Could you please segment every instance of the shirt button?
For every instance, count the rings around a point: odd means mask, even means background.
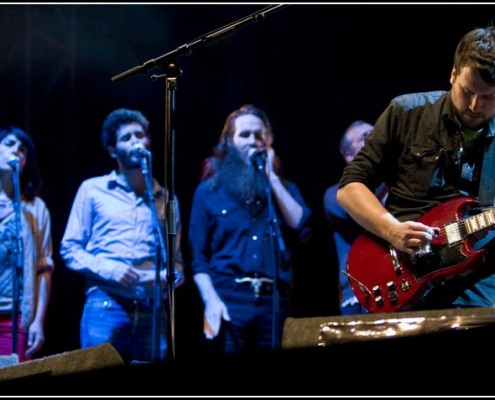
[[[226,214],[227,212],[226,208],[225,210],[224,208],[221,212],[222,214]]]
[[[252,238],[252,240],[256,240],[259,238],[255,235],[253,235]]]

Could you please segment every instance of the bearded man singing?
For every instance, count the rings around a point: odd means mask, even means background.
[[[212,156],[206,159],[203,165],[202,179],[195,192],[192,204],[189,229],[189,244],[191,249],[193,277],[204,304],[204,336],[212,342],[212,347],[224,353],[238,353],[248,351],[268,350],[278,348],[281,342],[283,324],[289,312],[289,298],[293,275],[293,247],[311,236],[311,213],[296,184],[281,177],[280,162],[273,149],[273,134],[271,124],[265,112],[255,106],[247,104],[229,114]]]

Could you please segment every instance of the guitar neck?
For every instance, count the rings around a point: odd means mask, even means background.
[[[463,222],[465,233],[467,235],[473,234],[479,231],[493,227],[495,223],[494,209],[489,209],[481,213],[465,219]]]

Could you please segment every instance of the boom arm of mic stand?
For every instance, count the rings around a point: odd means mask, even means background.
[[[112,82],[116,82],[136,74],[140,72],[146,74],[148,70],[159,65],[165,65],[174,61],[177,57],[185,55],[189,56],[196,47],[210,45],[217,41],[222,40],[225,35],[233,33],[231,31],[252,22],[258,22],[263,20],[270,13],[287,6],[283,4],[277,5],[269,5],[261,10],[208,33],[182,45],[171,51],[157,58],[149,60],[140,65],[136,66],[116,75],[111,78]]]

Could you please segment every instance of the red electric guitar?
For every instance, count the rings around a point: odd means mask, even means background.
[[[423,215],[418,221],[430,226],[441,228],[439,235],[421,248],[417,255],[411,256],[395,249],[386,241],[368,232],[363,233],[354,241],[349,253],[346,273],[352,288],[361,305],[371,313],[384,312],[393,312],[410,309],[429,287],[447,279],[467,275],[484,261],[484,250],[472,248],[479,239],[473,234],[495,227],[495,215],[494,208],[485,208],[475,215],[467,217],[467,213],[478,205],[477,200],[471,197],[459,197],[444,202]]]

